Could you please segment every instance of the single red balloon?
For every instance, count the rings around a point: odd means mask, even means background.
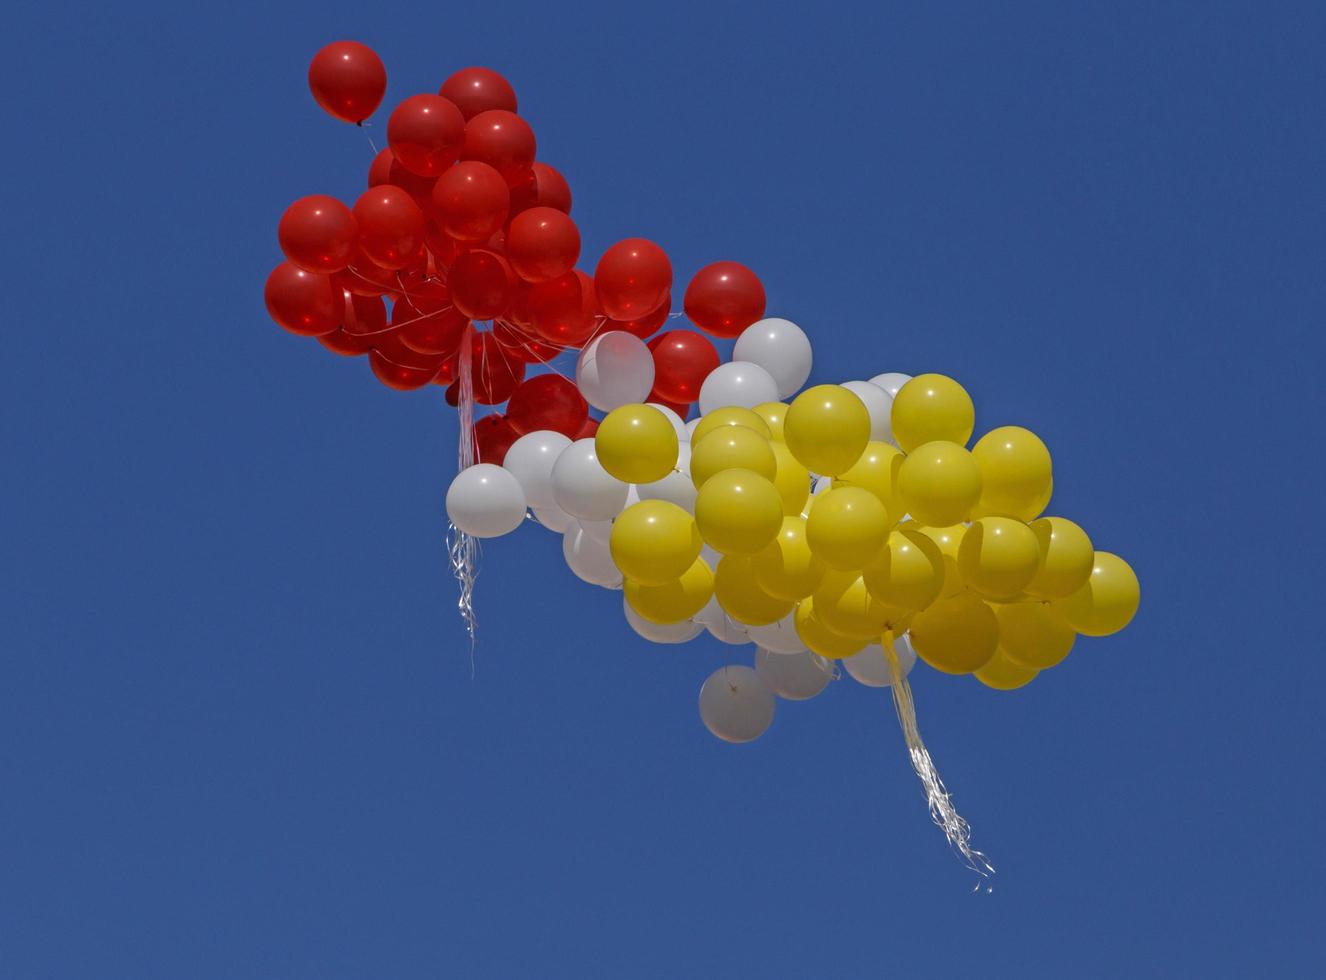
[[[671,401],[667,399],[660,394],[655,386],[645,400],[650,403],[657,404],[670,409],[674,412],[684,421],[689,413],[691,407],[689,403],[680,403]]]
[[[437,375],[437,367],[415,368],[399,364],[385,356],[376,346],[369,353],[370,366],[375,376],[385,385],[396,390],[411,390],[420,388],[428,384]]]
[[[654,390],[668,401],[688,404],[697,400],[703,380],[720,364],[720,356],[712,342],[699,333],[687,330],[677,330],[663,333],[649,341],[648,346],[652,353],[655,367]]]
[[[578,347],[593,335],[598,325],[598,306],[593,279],[578,269],[556,279],[532,285],[529,295],[529,307],[532,330],[548,342],[565,347]]]
[[[407,302],[402,301],[397,303],[393,311],[392,324],[398,327],[397,335],[404,346],[422,355],[449,357],[458,351],[469,322],[461,313],[452,307],[427,313],[420,313]]]
[[[410,172],[425,177],[436,177],[457,160],[465,140],[465,120],[454,104],[438,95],[421,94],[409,97],[399,104],[389,118],[387,130],[388,142],[397,161]]]
[[[462,254],[451,266],[448,281],[453,303],[458,310],[468,318],[476,320],[489,320],[500,316],[511,300],[516,280],[507,261],[495,252],[483,249],[473,249]]]
[[[401,297],[401,303],[420,313],[431,313],[449,308],[453,305],[447,285],[440,277],[427,274],[426,270],[414,268],[397,273],[397,291]]]
[[[570,188],[564,176],[550,165],[536,161],[531,166],[535,183],[536,205],[551,207],[569,214],[572,208],[572,196]]]
[[[630,238],[614,244],[604,253],[595,270],[595,285],[604,313],[614,320],[631,321],[654,312],[669,296],[672,283],[672,267],[665,252],[653,242],[640,238]]]
[[[497,72],[487,68],[477,66],[464,68],[451,75],[441,86],[439,94],[455,104],[467,121],[482,112],[490,110],[504,110],[514,113],[517,109],[517,99],[514,90],[506,78]]]
[[[465,242],[483,242],[501,229],[506,220],[509,206],[509,192],[504,180],[494,167],[479,161],[464,161],[453,166],[439,178],[433,189],[434,212],[442,231],[451,237]]]
[[[647,339],[657,331],[671,316],[671,293],[659,306],[656,310],[638,319],[625,321],[610,320],[605,326],[605,331],[612,330],[628,332],[642,339]]]
[[[465,124],[465,133],[461,159],[485,162],[496,169],[506,182],[517,182],[532,166],[536,152],[536,142],[534,134],[527,122],[513,112],[500,109],[493,109],[478,113]]]
[[[340,326],[345,313],[344,294],[333,282],[330,276],[308,272],[288,262],[283,262],[272,271],[265,284],[265,301],[269,314],[281,326],[290,332],[306,336],[318,336],[330,333]]]
[[[689,319],[703,330],[718,337],[735,338],[747,327],[763,317],[766,303],[765,291],[759,279],[751,269],[737,262],[720,261],[702,268],[691,281],[684,296],[684,309]]]
[[[324,195],[310,195],[297,200],[286,209],[278,224],[278,240],[287,259],[306,271],[323,274],[338,272],[346,268],[354,254],[357,237],[357,227],[350,209],[337,199]]]
[[[553,372],[534,376],[523,381],[511,394],[507,409],[507,416],[512,426],[522,435],[539,430],[552,430],[573,438],[583,425],[588,415],[588,404],[574,383]]]
[[[505,416],[498,414],[490,414],[475,421],[473,431],[474,454],[476,462],[480,462],[501,465],[510,447],[520,436]]]
[[[494,324],[493,333],[508,357],[512,357],[522,360],[528,364],[547,364],[563,352],[563,348],[538,339],[511,323],[504,322]]]
[[[309,67],[308,80],[311,91],[319,105],[330,114],[344,121],[359,124],[376,110],[385,92],[387,79],[384,65],[374,51],[361,43],[350,41],[339,41],[327,45],[316,53]]]
[[[454,354],[445,360],[432,382],[445,388],[453,383],[458,376],[459,354]]]
[[[348,268],[332,277],[343,288],[357,295],[365,297],[379,297],[394,290],[396,286],[397,271],[384,269],[374,263],[363,253],[362,248],[358,248]]]
[[[588,418],[585,423],[574,438],[577,440],[588,438],[592,438],[596,435],[599,425],[599,421],[593,418]]]
[[[425,223],[424,215],[407,191],[391,184],[371,188],[360,195],[352,211],[359,230],[359,244],[368,259],[381,268],[392,270],[398,270],[412,264],[423,250]]]
[[[369,188],[388,184],[392,184],[406,190],[427,216],[432,206],[432,190],[437,178],[421,176],[410,171],[403,167],[389,148],[383,148],[374,159],[368,174],[368,184]]]
[[[524,362],[507,356],[491,332],[479,332],[473,336],[471,355],[471,377],[475,401],[480,404],[494,405],[506,401],[517,386],[524,378],[526,366]]]
[[[345,356],[356,356],[368,353],[373,344],[373,338],[357,336],[348,332],[342,327],[330,333],[316,338],[323,346],[335,353]]]
[[[579,232],[573,220],[561,211],[546,207],[534,207],[513,218],[505,239],[506,255],[513,269],[522,279],[532,283],[555,279],[571,271],[579,257],[581,244]]]
[[[365,297],[357,295],[346,289],[347,299],[342,327],[348,333],[360,336],[370,336],[383,332],[387,326],[387,317],[385,304],[380,296]]]
[[[433,221],[428,221],[426,228],[425,239],[427,248],[435,263],[443,268],[448,268],[461,253],[466,250],[466,245],[448,235]]]

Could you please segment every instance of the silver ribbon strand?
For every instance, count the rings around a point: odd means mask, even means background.
[[[474,586],[478,573],[478,544],[475,538],[449,523],[447,538],[450,563],[459,587],[458,608],[470,640],[471,668],[473,672],[477,624],[473,603]],[[474,398],[471,357],[473,328],[468,326],[463,335],[458,360],[458,407],[459,427],[457,461],[458,473],[474,465]]]

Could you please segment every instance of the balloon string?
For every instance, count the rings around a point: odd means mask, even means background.
[[[375,156],[378,154],[379,150],[371,136],[368,132],[368,128],[373,124],[367,121],[360,121],[357,126],[364,134]]]
[[[891,687],[895,709],[907,745],[912,766],[923,786],[932,820],[944,833],[950,845],[958,854],[965,865],[984,879],[996,872],[983,853],[973,848],[970,843],[971,826],[956,811],[950,794],[942,781],[918,730],[911,690],[905,674],[901,670],[891,632],[882,636],[882,645],[888,661],[892,680]],[[978,881],[975,890],[979,890],[982,883]]]
[[[477,636],[477,620],[473,606],[473,594],[478,572],[478,544],[475,538],[459,529],[451,522],[448,529],[447,542],[450,562],[459,587],[458,608],[470,641],[470,664],[472,677],[475,669],[475,648]],[[463,471],[474,464],[473,383],[471,367],[472,327],[467,326],[462,337],[458,369],[458,397],[459,437],[457,455],[458,470]]]

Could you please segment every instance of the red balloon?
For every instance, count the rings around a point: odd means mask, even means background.
[[[265,301],[269,314],[279,325],[293,333],[306,336],[318,336],[330,333],[340,327],[345,311],[343,291],[337,287],[329,276],[305,271],[288,262],[283,262],[272,271],[265,284]]]
[[[458,376],[459,354],[453,354],[443,362],[441,367],[432,382],[445,388],[453,383]]]
[[[420,176],[403,167],[389,148],[383,148],[374,159],[368,174],[368,184],[369,188],[389,184],[393,184],[407,191],[426,215],[432,207],[432,190],[437,178]]]
[[[610,320],[605,326],[605,331],[612,330],[627,332],[645,340],[656,332],[671,316],[671,293],[656,310],[636,320],[620,321]]]
[[[647,402],[664,406],[675,412],[682,420],[686,419],[691,407],[689,403],[680,403],[671,401],[661,396],[655,387],[646,399]]]
[[[373,113],[380,103],[386,88],[386,71],[379,57],[368,46],[352,41],[342,41],[329,44],[316,53],[310,65],[308,75],[309,86],[318,104],[331,115],[344,121],[358,124]]]
[[[516,94],[507,79],[495,71],[481,67],[468,67],[455,72],[442,85],[438,93],[456,105],[467,120],[482,112],[490,110],[504,110],[514,113],[517,108]]]
[[[397,390],[409,390],[421,388],[433,380],[437,373],[437,367],[415,368],[399,364],[385,356],[376,346],[369,353],[370,366],[374,374],[384,385]]]
[[[328,274],[345,269],[354,254],[357,235],[355,220],[349,209],[335,198],[324,195],[312,195],[298,199],[287,208],[278,223],[278,240],[287,259],[300,268],[310,272]]]
[[[420,313],[431,313],[452,307],[452,303],[448,287],[440,277],[427,274],[425,270],[411,269],[397,273],[397,291],[401,297],[401,303]]]
[[[425,177],[436,177],[457,160],[465,140],[465,120],[454,104],[438,95],[421,94],[409,97],[399,104],[389,118],[387,130],[388,142],[397,161],[410,172]]]
[[[534,284],[529,292],[529,307],[532,331],[551,343],[566,347],[578,347],[593,335],[598,325],[598,311],[594,280],[578,269],[556,279]]]
[[[485,162],[493,167],[509,182],[516,182],[533,164],[536,151],[536,142],[534,134],[528,123],[511,111],[494,109],[478,113],[465,124],[464,146],[461,152],[461,159]]]
[[[357,336],[348,332],[342,327],[330,333],[316,338],[323,346],[335,353],[345,356],[356,356],[368,353],[373,343],[373,338]]]
[[[690,404],[698,399],[701,385],[710,372],[719,366],[720,358],[716,347],[704,335],[688,330],[677,330],[660,334],[648,343],[655,365],[654,390],[669,402]]]
[[[465,244],[449,236],[433,221],[429,221],[426,227],[425,239],[427,249],[432,256],[436,264],[444,268],[448,267],[466,248]]]
[[[510,447],[521,435],[512,426],[507,418],[498,414],[490,414],[475,421],[473,431],[474,454],[476,462],[480,462],[501,465]]]
[[[588,404],[574,383],[556,374],[548,373],[534,376],[522,382],[511,394],[507,409],[507,417],[517,432],[522,435],[539,430],[552,430],[573,438],[583,425],[588,415]]]
[[[563,352],[563,348],[536,339],[517,327],[505,322],[494,324],[493,333],[508,357],[522,360],[528,364],[546,364]]]
[[[531,283],[552,280],[573,270],[580,253],[580,235],[574,222],[563,212],[547,207],[535,207],[521,213],[512,220],[505,241],[506,255],[516,273],[523,279]]]
[[[684,298],[684,309],[689,319],[703,330],[718,337],[735,338],[747,327],[763,317],[766,303],[764,288],[755,273],[738,262],[722,261],[708,265],[697,272],[687,288]]]
[[[613,320],[630,321],[654,313],[669,295],[672,283],[672,267],[665,252],[653,242],[640,238],[630,238],[614,244],[604,253],[595,270],[595,286],[604,312]]]
[[[348,268],[332,277],[341,287],[357,295],[365,297],[379,297],[386,293],[392,292],[396,287],[397,271],[384,269],[374,263],[363,254],[362,249],[358,249]]]
[[[469,319],[488,320],[500,316],[512,299],[516,279],[507,261],[495,252],[482,249],[473,249],[462,254],[451,266],[448,282],[454,306]]]
[[[471,353],[471,375],[475,401],[480,404],[492,405],[506,401],[525,375],[525,362],[507,356],[491,332],[482,332],[474,334]]]
[[[572,208],[572,196],[570,188],[563,175],[548,164],[536,161],[532,164],[535,186],[535,205],[551,207],[569,214]]]
[[[589,417],[574,438],[577,440],[594,437],[597,432],[599,424],[598,420]]]
[[[391,270],[399,270],[413,263],[423,248],[425,219],[423,214],[408,192],[390,183],[366,190],[355,203],[353,214],[360,232],[359,244],[366,257],[379,267]]]
[[[387,326],[386,306],[380,296],[366,297],[357,295],[346,289],[347,296],[342,327],[347,333],[359,336],[370,336],[384,331]]]
[[[479,161],[465,161],[455,165],[439,178],[433,190],[433,207],[441,230],[451,237],[462,241],[481,242],[490,238],[505,223],[509,206],[509,193],[505,181],[494,167]]]
[[[469,321],[453,307],[424,313],[417,310],[409,303],[403,300],[398,302],[393,309],[392,324],[398,328],[396,335],[404,346],[422,355],[448,357],[457,353]]]

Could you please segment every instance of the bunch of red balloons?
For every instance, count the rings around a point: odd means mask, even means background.
[[[700,333],[678,329],[654,336],[671,316],[673,267],[662,247],[641,237],[611,245],[590,275],[576,266],[582,254],[579,230],[570,216],[573,195],[563,174],[536,158],[536,134],[517,112],[517,95],[506,78],[488,68],[470,67],[453,73],[434,94],[413,94],[394,107],[387,122],[387,145],[368,167],[367,188],[351,206],[325,194],[302,197],[287,208],[277,227],[284,260],[268,277],[264,294],[271,318],[290,332],[313,337],[337,355],[365,356],[379,381],[398,391],[442,384],[452,405],[460,401],[461,352],[467,348],[474,402],[507,408],[478,420],[474,434],[480,460],[500,464],[510,443],[527,431],[554,430],[576,439],[592,435],[597,424],[575,383],[554,372],[525,376],[529,365],[542,365],[608,331],[623,331],[648,342],[656,367],[651,400],[666,404],[685,417],[720,355],[711,341]],[[309,66],[309,87],[320,106],[338,119],[359,124],[377,109],[386,91],[386,69],[370,47],[343,40],[320,49]],[[737,262],[717,262],[700,270],[685,289],[684,310],[691,322],[714,337],[733,338],[763,315],[766,295],[756,274]]]

